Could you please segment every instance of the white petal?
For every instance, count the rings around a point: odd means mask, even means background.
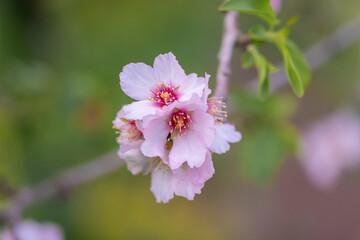
[[[151,190],[155,196],[157,202],[159,203],[161,202],[166,203],[171,199],[174,197],[174,191],[175,179],[173,174],[171,170],[167,169],[158,169],[152,173],[151,186]]]
[[[156,74],[158,81],[164,81],[168,83],[171,83],[176,87],[180,84],[181,80],[185,79],[186,75],[184,71],[181,67],[176,59],[176,57],[170,52],[167,54],[162,54],[155,58],[154,65],[154,70]]]
[[[181,82],[179,90],[180,98],[179,100],[181,101],[185,101],[190,99],[191,98],[193,94],[197,94],[200,98],[201,97],[204,91],[205,84],[205,80],[204,78],[200,78],[195,74],[190,74]]]
[[[140,148],[141,148],[141,144],[143,143],[143,140],[137,140],[139,141],[132,142],[128,144],[126,144],[120,145],[120,148],[118,152],[119,157],[125,161],[130,172],[135,175],[140,173],[147,174],[150,170],[150,163],[148,160],[148,158],[143,155]]]
[[[230,149],[230,146],[228,142],[233,143],[237,142],[241,140],[241,133],[237,131],[236,132],[235,126],[231,124],[226,123],[215,127],[216,131],[215,139],[210,147],[210,151],[220,154],[222,154],[226,152]]]
[[[143,63],[130,63],[124,67],[122,72],[120,74],[120,84],[122,89],[127,95],[136,100],[143,100],[149,98],[150,94],[149,86],[153,86],[154,83],[157,82],[156,76],[152,67],[147,65]]]
[[[148,100],[144,100],[135,102],[132,103],[124,106],[123,109],[124,116],[126,119],[137,120],[141,120],[145,117],[149,115],[154,115],[160,108],[155,105],[152,101]]]
[[[210,114],[206,112],[200,111],[194,111],[194,112],[191,116],[192,122],[192,126],[194,130],[194,132],[202,138],[206,146],[207,147],[211,147],[210,146],[214,140],[216,131],[214,127],[214,117]]]
[[[170,152],[169,157],[169,162],[171,169],[175,169],[180,167],[186,161],[190,167],[200,167],[205,160],[206,151],[207,151],[205,144],[202,139],[200,135],[195,135],[193,131],[189,130],[184,136],[180,138],[176,138],[173,143],[173,146]]]
[[[141,149],[144,155],[148,157],[154,157],[158,156],[163,159],[165,158],[165,145],[167,141],[167,137],[169,133],[169,127],[167,123],[163,117],[159,118],[148,121],[146,125],[144,123],[144,132],[143,132],[145,140],[141,147]]]

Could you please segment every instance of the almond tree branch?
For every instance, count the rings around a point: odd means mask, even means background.
[[[119,159],[116,152],[112,151],[107,154],[87,162],[74,168],[68,169],[45,181],[37,185],[21,189],[14,198],[10,206],[6,209],[0,212],[0,222],[7,222],[14,225],[18,220],[23,210],[27,208],[28,206],[49,198],[56,196],[60,196],[67,193],[77,187],[115,171],[124,164],[123,160]]]
[[[225,12],[224,25],[224,30],[221,44],[220,49],[218,56],[219,63],[217,73],[217,83],[214,96],[218,97],[222,97],[226,98],[228,93],[229,80],[231,75],[231,63],[232,57],[237,40],[239,36],[238,23],[238,12]]]

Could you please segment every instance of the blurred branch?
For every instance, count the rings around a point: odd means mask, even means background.
[[[226,98],[228,93],[229,80],[231,75],[231,62],[233,53],[239,37],[238,22],[238,12],[226,12],[224,20],[224,30],[218,58],[219,63],[217,73],[217,83],[214,95],[218,97],[222,97]]]
[[[325,39],[322,40],[315,44],[306,51],[306,57],[309,63],[311,69],[314,70],[321,66],[335,55],[358,40],[360,37],[360,17],[358,17],[353,20],[347,23],[343,26],[337,31]],[[287,86],[287,78],[285,69],[284,64],[279,64],[279,71],[272,75],[271,76],[271,81],[270,92],[275,92]],[[249,87],[256,89],[257,87],[257,79],[255,78],[249,82]]]
[[[11,224],[15,224],[18,220],[23,210],[30,205],[54,196],[60,196],[69,192],[75,188],[85,183],[87,183],[100,177],[110,173],[116,170],[123,165],[123,160],[119,159],[116,152],[112,151],[93,160],[91,160],[82,165],[64,171],[54,177],[34,186],[25,188],[19,191],[15,196],[10,206],[5,210],[0,212],[0,222],[8,222]]]

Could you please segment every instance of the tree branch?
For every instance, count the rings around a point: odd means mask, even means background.
[[[117,156],[116,152],[112,151],[107,154],[94,159],[76,167],[64,171],[58,174],[58,175],[32,187],[28,187],[20,190],[13,200],[10,206],[5,210],[0,213],[0,222],[8,222],[12,224],[16,223],[23,210],[30,205],[55,196],[60,196],[67,193],[77,187],[85,183],[87,183],[100,177],[110,173],[116,170],[123,165],[124,162]]]
[[[223,36],[218,57],[219,63],[217,73],[217,83],[214,96],[218,97],[222,97],[226,98],[228,93],[229,80],[231,75],[231,64],[232,56],[239,36],[238,23],[237,25],[238,17],[238,12],[226,12],[224,20],[224,29]]]

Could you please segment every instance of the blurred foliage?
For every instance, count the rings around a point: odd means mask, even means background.
[[[298,134],[296,128],[288,121],[296,111],[296,100],[292,97],[288,95],[275,95],[261,101],[255,94],[241,91],[237,91],[236,94],[232,92],[230,100],[234,103],[233,107],[237,111],[233,113],[243,117],[243,138],[247,140],[241,143],[238,151],[239,155],[239,167],[241,175],[249,181],[262,185],[269,185],[274,179],[282,164],[286,156],[296,154],[298,143]]]
[[[60,170],[89,160],[117,147],[111,122],[122,105],[130,102],[120,89],[118,75],[124,65],[131,62],[144,62],[150,65],[158,54],[172,51],[187,73],[196,72],[203,77],[205,71],[214,76],[217,63],[216,57],[222,33],[222,14],[216,11],[222,2],[215,0],[198,1],[182,0],[164,1],[72,0],[1,0],[0,5],[0,175],[5,177],[11,185],[20,186],[36,183]],[[203,194],[191,202],[178,197],[166,205],[156,204],[149,187],[149,177],[133,176],[125,169],[80,189],[68,199],[55,199],[35,206],[26,212],[26,217],[58,222],[64,226],[68,240],[95,239],[175,239],[235,239],[239,232],[247,230],[243,216],[234,210],[242,204],[230,198],[239,190],[239,176],[233,173],[234,165],[238,164],[241,176],[247,180],[263,184],[272,179],[281,167],[285,157],[296,152],[297,132],[288,121],[297,110],[294,97],[287,95],[271,96],[261,101],[256,95],[239,91],[245,80],[253,76],[248,72],[241,72],[235,67],[229,104],[231,108],[230,121],[236,123],[243,136],[243,141],[232,146],[232,151],[225,155],[215,156],[216,176],[206,183]],[[358,45],[345,50],[313,76],[316,80],[311,84],[299,109],[311,105],[306,115],[294,115],[301,121],[308,116],[334,107],[351,98],[360,70],[357,66],[360,62],[360,49]],[[285,1],[279,19],[289,19],[296,14],[301,15],[301,21],[292,27],[291,36],[302,49],[332,32],[339,26],[356,15],[360,6],[358,0],[351,0],[346,4],[336,0],[300,1]],[[281,55],[274,49],[264,45],[260,52],[272,62],[281,61]],[[255,18],[240,16],[241,31],[246,32],[261,21]],[[1,207],[10,199],[2,196]],[[235,59],[234,66],[239,66],[239,59]],[[210,84],[215,85],[213,76]]]

